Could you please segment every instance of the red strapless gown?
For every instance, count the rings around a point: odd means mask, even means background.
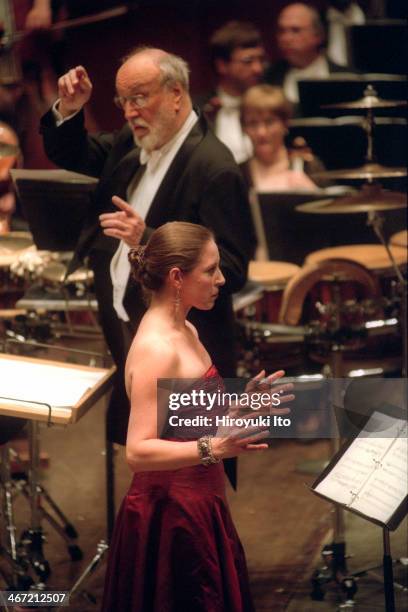
[[[222,463],[207,467],[200,465],[174,470],[135,473],[130,489],[123,502],[117,518],[109,554],[102,608],[102,612],[253,612],[254,608],[250,593],[244,552],[229,511],[225,494],[225,479]],[[221,381],[216,369],[213,365],[204,376],[204,384]]]

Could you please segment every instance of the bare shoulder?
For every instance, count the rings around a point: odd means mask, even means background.
[[[195,336],[195,337],[199,338],[199,336],[196,328],[191,322],[186,320],[186,326]]]
[[[159,334],[150,334],[139,340],[137,335],[131,347],[126,364],[126,380],[129,381],[136,376],[137,379],[146,383],[149,381],[154,381],[159,378],[169,378],[176,377],[179,369],[179,356],[177,351],[173,344],[166,338],[161,337]]]

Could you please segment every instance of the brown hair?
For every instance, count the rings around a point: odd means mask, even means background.
[[[282,88],[265,84],[250,87],[242,96],[240,110],[241,122],[244,126],[244,115],[247,110],[268,111],[280,118],[286,124],[292,116],[293,110],[291,103],[285,97]]]
[[[234,50],[238,48],[249,48],[263,46],[261,34],[257,28],[251,22],[231,21],[215,31],[211,37],[209,43],[211,54],[211,58],[213,63],[218,59],[229,61]]]
[[[213,233],[208,229],[200,225],[186,222],[168,222],[154,231],[146,245],[130,250],[128,257],[131,265],[134,278],[148,291],[158,291],[163,288],[167,276],[170,270],[175,267],[186,273],[191,271],[197,264],[200,258],[203,247],[209,240],[213,239]]]

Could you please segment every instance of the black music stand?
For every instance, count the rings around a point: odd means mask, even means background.
[[[339,426],[340,434],[349,438],[343,445],[310,488],[316,494],[334,503],[336,507],[350,511],[367,520],[381,526],[383,538],[383,575],[385,608],[386,612],[395,612],[394,576],[389,533],[397,528],[408,513],[408,496],[404,491],[404,477],[401,482],[401,491],[394,492],[389,505],[394,509],[385,520],[376,515],[375,503],[366,511],[359,507],[360,499],[367,495],[375,495],[370,490],[370,486],[375,487],[375,476],[378,470],[383,470],[383,463],[395,461],[391,454],[395,443],[407,438],[406,408],[406,379],[356,379],[351,382],[344,395],[344,412],[337,409],[336,416]],[[374,433],[384,441],[384,448],[380,451],[381,457],[373,456],[371,473],[359,484],[350,484],[348,489],[344,483],[347,478],[347,472],[343,471],[339,481],[333,480],[331,486],[336,492],[329,493],[319,486],[331,478],[332,473],[343,459],[353,462],[358,466],[364,452],[355,445],[361,437],[370,438]],[[354,584],[354,578],[370,573],[375,567],[351,573],[343,578],[343,583],[347,583],[352,595],[357,590]],[[313,582],[316,596],[320,590],[319,577],[315,575]],[[349,493],[349,503],[344,501],[344,493]],[[374,485],[369,485],[372,476]],[[348,468],[340,468],[340,471]]]
[[[35,244],[39,250],[60,251],[74,251],[86,214],[90,205],[90,196],[98,182],[96,178],[77,173],[60,170],[11,170],[11,174],[24,215],[27,220]]]
[[[348,244],[368,244],[377,242],[370,227],[368,227],[366,213],[353,214],[352,232],[350,232],[350,220],[348,216],[340,214],[326,215],[312,215],[297,211],[296,207],[301,204],[331,197],[330,190],[314,191],[278,192],[258,193],[251,197],[251,205],[260,244],[266,247],[269,260],[277,260],[302,265],[305,257],[315,250]],[[404,219],[400,220],[398,215],[401,226],[396,229],[394,221],[390,218],[390,227],[386,227],[386,235],[405,228]],[[394,213],[400,211],[390,211]]]
[[[407,38],[407,25],[405,20],[377,20],[369,21],[364,24],[350,26],[348,31],[352,56],[352,62],[356,69],[363,72],[371,72],[400,74],[404,75],[406,71],[406,59],[408,51]]]

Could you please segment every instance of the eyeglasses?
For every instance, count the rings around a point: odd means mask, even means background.
[[[149,96],[144,94],[139,94],[127,97],[121,96],[115,96],[114,101],[115,105],[123,111],[128,103],[131,109],[139,109],[145,107],[148,101]]]
[[[265,55],[252,55],[254,56],[249,56],[241,58],[237,58],[231,59],[231,62],[235,62],[244,65],[248,66],[255,63],[259,63],[263,65],[267,65],[267,59]]]

